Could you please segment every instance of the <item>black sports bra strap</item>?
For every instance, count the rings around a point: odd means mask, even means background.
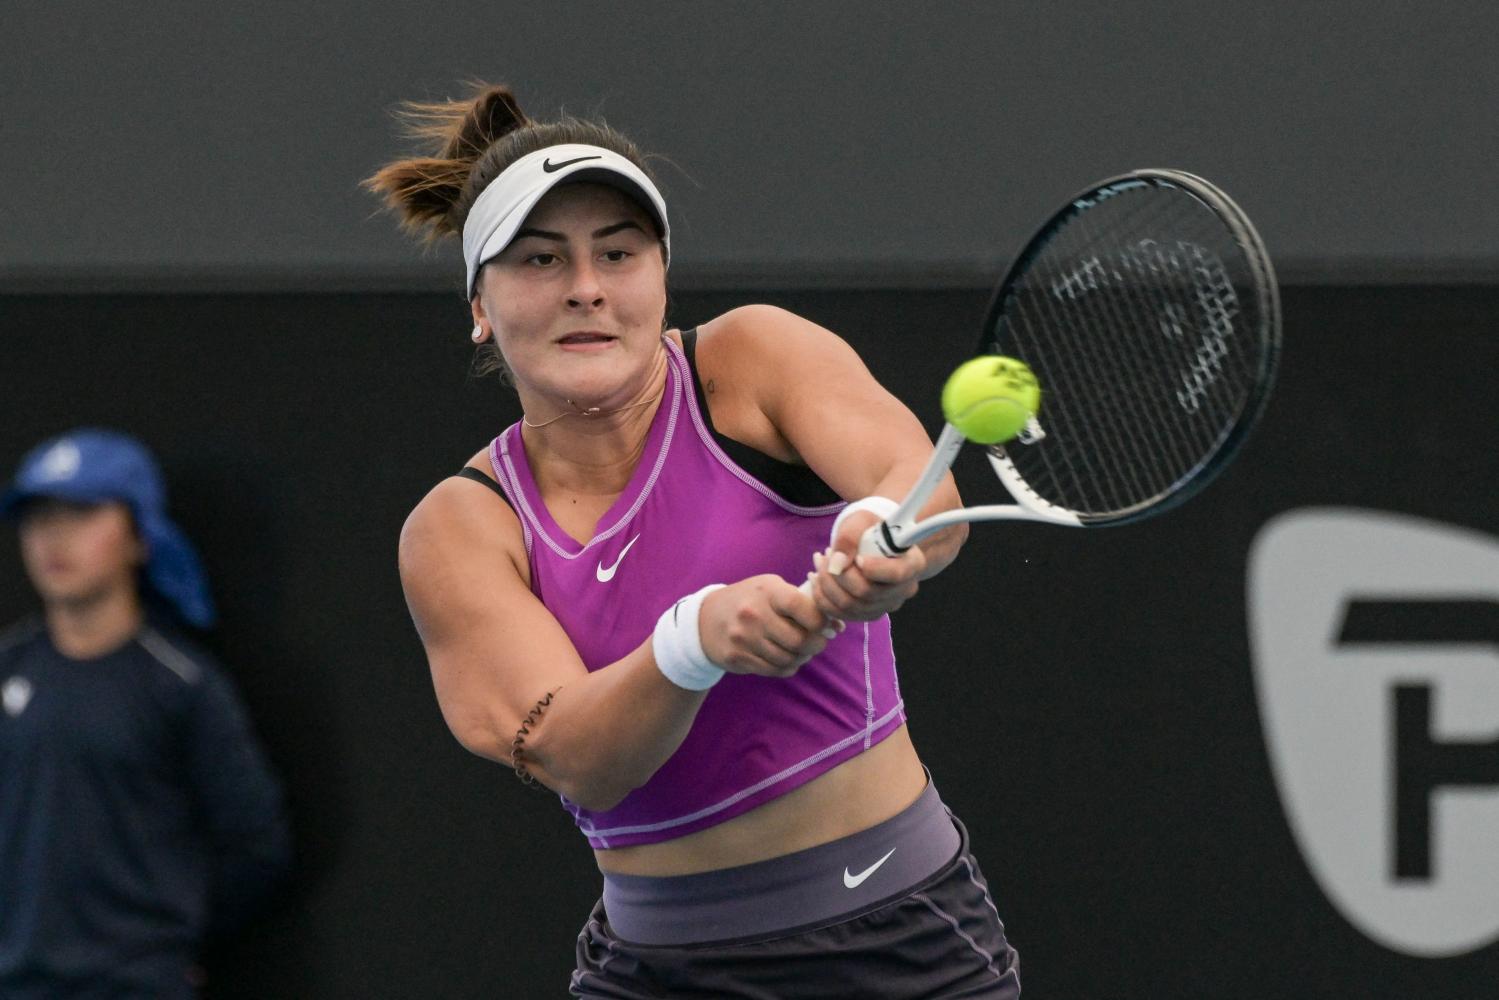
[[[721,450],[743,469],[769,487],[785,500],[800,506],[816,507],[837,503],[842,498],[808,467],[783,462],[722,434],[713,425],[706,394],[698,372],[695,351],[698,331],[695,327],[681,333],[683,352],[692,375],[693,390],[707,429]]]
[[[498,483],[492,478],[477,468],[470,466],[466,466],[453,476],[478,482],[492,489],[507,505],[511,505],[508,497]]]

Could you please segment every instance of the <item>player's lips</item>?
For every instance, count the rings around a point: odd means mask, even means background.
[[[617,340],[615,336],[599,331],[575,331],[562,336],[557,340],[557,344],[565,349],[572,350],[596,350],[605,348]]]

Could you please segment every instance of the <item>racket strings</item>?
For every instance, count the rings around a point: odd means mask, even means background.
[[[1003,349],[1027,360],[1041,377],[1044,395],[1041,417],[1048,436],[1038,444],[1005,449],[1027,483],[1042,497],[1080,513],[1110,514],[1153,501],[1190,479],[1222,444],[1244,410],[1263,363],[1256,331],[1263,319],[1258,275],[1243,243],[1208,204],[1182,188],[1158,181],[1129,181],[1108,197],[1089,204],[1053,233],[1009,291],[999,336]]]
[[[1105,266],[1100,255],[1090,252],[1098,240],[1084,228],[1088,238],[1070,248],[1067,256],[1053,255],[1050,268],[1037,267],[1037,282],[1051,293],[1033,296],[1031,302],[1040,302],[1040,328],[1075,330],[1077,340],[1094,348],[1100,356],[1096,360],[1069,343],[1066,350],[1055,352],[1043,350],[1044,337],[1027,338],[1027,349],[1047,357],[1042,366],[1062,371],[1061,386],[1084,390],[1076,398],[1090,400],[1091,407],[1119,413],[1155,439],[1147,444],[1138,433],[1098,441],[1099,430],[1108,431],[1084,407],[1048,400],[1047,417],[1066,440],[1083,445],[1065,451],[1066,464],[1073,472],[1074,490],[1067,495],[1071,506],[1087,510],[1117,509],[1130,505],[1132,497],[1145,496],[1168,485],[1152,475],[1156,463],[1150,460],[1148,448],[1159,450],[1167,444],[1156,432],[1154,421],[1141,409],[1139,393],[1119,393],[1119,386],[1139,379],[1125,373],[1132,361],[1118,350],[1115,340],[1103,334],[1126,321],[1114,294],[1096,294],[1099,283],[1120,280],[1111,263]],[[1096,371],[1102,366],[1124,376],[1101,380]],[[1101,466],[1111,458],[1123,458],[1114,469]],[[1055,464],[1048,455],[1044,458],[1055,482]],[[1084,262],[1065,274],[1062,268],[1072,261]],[[1048,389],[1057,381],[1047,378]],[[1138,218],[1125,223],[1138,226]]]
[[[1089,343],[1097,347],[1101,363],[1087,373],[1090,392],[1101,396],[1106,411],[1124,414],[1132,431],[1124,436],[1130,447],[1128,455],[1120,454],[1119,472],[1127,474],[1136,488],[1125,497],[1115,497],[1115,507],[1169,488],[1169,483],[1160,474],[1160,463],[1153,457],[1172,452],[1173,442],[1161,432],[1159,422],[1144,402],[1152,397],[1133,388],[1153,382],[1160,367],[1157,359],[1147,358],[1144,352],[1127,350],[1117,337],[1107,336],[1110,330],[1128,327],[1141,307],[1133,299],[1134,292],[1148,293],[1149,287],[1135,271],[1130,253],[1120,253],[1116,265],[1122,269],[1118,279],[1123,297],[1109,293],[1091,298],[1094,308],[1088,330]],[[1076,224],[1087,237],[1082,251],[1091,251],[1101,243],[1088,217],[1079,217]],[[1117,441],[1106,440],[1095,443],[1101,449],[1119,446]],[[1141,219],[1131,218],[1121,224],[1132,227],[1142,225]],[[1094,420],[1089,425],[1107,432],[1112,429]],[[1163,224],[1155,219],[1152,228]]]
[[[1138,273],[1132,247],[1119,248],[1100,238],[1092,223],[1094,212],[1076,218],[1066,251],[1089,260],[1099,260],[1105,253],[1110,259],[1109,289],[1077,299],[1084,322],[1076,324],[1079,337],[1069,349],[1090,362],[1077,383],[1084,391],[1078,397],[1089,402],[1089,412],[1079,414],[1079,422],[1095,431],[1091,439],[1079,443],[1116,460],[1106,477],[1111,482],[1131,489],[1113,492],[1106,504],[1095,504],[1089,509],[1118,509],[1169,488],[1170,482],[1163,474],[1159,456],[1172,453],[1174,443],[1162,433],[1157,416],[1144,402],[1160,394],[1139,391],[1159,368],[1159,360],[1147,357],[1144,352],[1128,350],[1110,331],[1139,325],[1136,291],[1149,292],[1151,283]],[[1137,199],[1116,226],[1123,231],[1169,231],[1167,220],[1140,218],[1155,208],[1143,199]],[[1097,412],[1119,414],[1125,422],[1119,427],[1097,419]],[[1084,342],[1093,350],[1076,350]]]
[[[1191,392],[1162,383],[1164,373],[1182,370],[1182,359],[1172,355],[1198,342],[1199,368],[1211,375],[1220,364],[1237,306],[1231,287],[1213,280],[1223,272],[1214,255],[1204,253],[1186,219],[1162,218],[1153,222],[1164,231],[1182,234],[1173,246],[1147,240],[1121,250],[1122,292],[1095,299],[1110,307],[1115,330],[1156,327],[1160,336],[1143,338],[1127,347],[1117,337],[1106,340],[1105,371],[1097,373],[1110,388],[1125,390],[1122,398],[1133,401],[1169,401],[1173,396],[1187,413],[1203,416],[1205,394],[1211,403],[1226,382],[1197,372]],[[1175,409],[1147,406],[1124,410],[1117,392],[1109,399],[1110,409],[1129,413],[1135,440],[1148,447],[1150,455],[1132,457],[1155,475],[1150,481],[1156,493],[1167,491],[1216,445],[1218,423],[1209,409],[1206,420],[1194,420],[1171,427],[1170,418],[1180,416]],[[1160,281],[1161,274],[1188,277],[1190,281]],[[1219,288],[1209,288],[1201,278],[1203,274]],[[1210,331],[1199,340],[1193,340],[1198,330]]]
[[[1214,344],[1233,335],[1233,323],[1240,313],[1238,297],[1219,257],[1203,245],[1214,235],[1203,224],[1216,219],[1206,213],[1189,213],[1192,204],[1182,199],[1172,199],[1167,216],[1158,221],[1163,231],[1183,234],[1170,249],[1152,241],[1145,266],[1152,276],[1184,267],[1192,279],[1190,291],[1184,287],[1168,288],[1160,281],[1141,281],[1138,302],[1131,303],[1130,318],[1152,311],[1162,337],[1144,339],[1147,350],[1153,345],[1154,352],[1147,364],[1142,353],[1136,356],[1135,382],[1149,381],[1158,394],[1168,394],[1170,387],[1161,383],[1161,373],[1170,370],[1166,365],[1173,360],[1168,346],[1187,337],[1193,328],[1211,329]],[[1209,384],[1213,402],[1220,403],[1220,409],[1209,414],[1207,420],[1195,421],[1187,428],[1209,433],[1223,424],[1221,404],[1235,405],[1234,395],[1216,391],[1230,383],[1218,379]],[[1179,447],[1178,458],[1185,462],[1207,453],[1217,444],[1216,435],[1172,442]],[[1213,363],[1219,361],[1223,352],[1215,348],[1210,352]],[[1184,265],[1178,254],[1187,257]]]
[[[1066,329],[1071,323],[1087,343],[1100,343],[1097,333],[1100,318],[1087,308],[1068,311],[1066,304],[1105,302],[1105,298],[1089,296],[1108,276],[1100,256],[1077,252],[1066,258],[1059,256],[1038,263],[1032,275],[1039,291],[1019,301],[1021,316],[1029,313],[1021,356],[1028,350],[1037,356],[1042,370],[1060,372],[1061,380],[1046,378],[1048,401],[1045,418],[1063,440],[1084,443],[1086,447],[1066,449],[1048,448],[1038,453],[1047,475],[1041,493],[1064,498],[1066,507],[1085,510],[1117,508],[1127,504],[1127,492],[1141,493],[1146,489],[1138,448],[1131,449],[1135,460],[1122,466],[1131,481],[1127,482],[1107,472],[1105,451],[1094,438],[1084,409],[1066,403],[1074,388],[1090,386],[1097,381],[1087,371],[1092,367],[1084,354],[1071,350],[1049,351],[1046,336],[1030,336],[1031,329]],[[1119,406],[1108,385],[1101,390],[1110,396],[1103,405]],[[1139,417],[1131,400],[1123,400],[1125,409]],[[1055,394],[1057,405],[1050,405]]]
[[[1107,456],[1096,437],[1096,428],[1088,422],[1085,408],[1068,404],[1076,390],[1095,382],[1088,372],[1090,360],[1079,353],[1065,350],[1053,351],[1043,346],[1044,338],[1028,339],[1043,371],[1059,373],[1057,406],[1046,405],[1046,421],[1060,439],[1083,445],[1066,449],[1049,448],[1039,453],[1048,473],[1048,489],[1041,492],[1065,497],[1070,508],[1089,510],[1115,508],[1126,503],[1126,492],[1142,490],[1143,465],[1133,461],[1122,466],[1130,481],[1109,473]],[[1034,297],[1040,321],[1048,326],[1067,322],[1054,302],[1045,295]],[[1096,324],[1095,318],[1085,314],[1074,317],[1081,334],[1088,335]],[[1099,399],[1101,405],[1118,404],[1118,399]],[[1049,396],[1053,378],[1048,375],[1045,383]],[[1100,391],[1112,398],[1111,390],[1106,387]],[[1125,408],[1134,410],[1130,401],[1124,401]],[[1138,450],[1130,450],[1138,459]]]

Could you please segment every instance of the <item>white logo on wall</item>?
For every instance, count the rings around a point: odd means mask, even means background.
[[[1479,532],[1400,515],[1353,509],[1306,509],[1285,514],[1268,523],[1255,540],[1249,559],[1250,622],[1259,706],[1276,782],[1298,845],[1325,894],[1354,926],[1385,947],[1417,956],[1444,957],[1476,950],[1499,938],[1499,539]]]
[[[33,688],[30,682],[25,677],[13,676],[6,681],[0,689],[0,701],[7,715],[13,718],[18,716],[24,711],[32,697]]]

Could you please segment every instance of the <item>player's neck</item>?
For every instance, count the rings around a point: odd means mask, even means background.
[[[139,631],[144,621],[144,611],[138,594],[133,587],[116,587],[85,598],[51,601],[45,609],[46,624],[54,646],[64,655],[74,659],[92,659],[108,654],[123,645]]]
[[[557,432],[538,442],[526,437],[527,457],[533,476],[544,495],[554,491],[590,495],[618,494],[628,483],[643,454],[659,403],[606,418],[608,425],[596,420],[586,427]]]
[[[661,351],[657,368],[627,403],[604,412],[572,415],[540,427],[523,425],[522,434],[532,473],[539,485],[554,485],[568,491],[594,494],[617,493],[627,484],[644,451],[656,415],[663,402],[667,377],[665,349]]]

